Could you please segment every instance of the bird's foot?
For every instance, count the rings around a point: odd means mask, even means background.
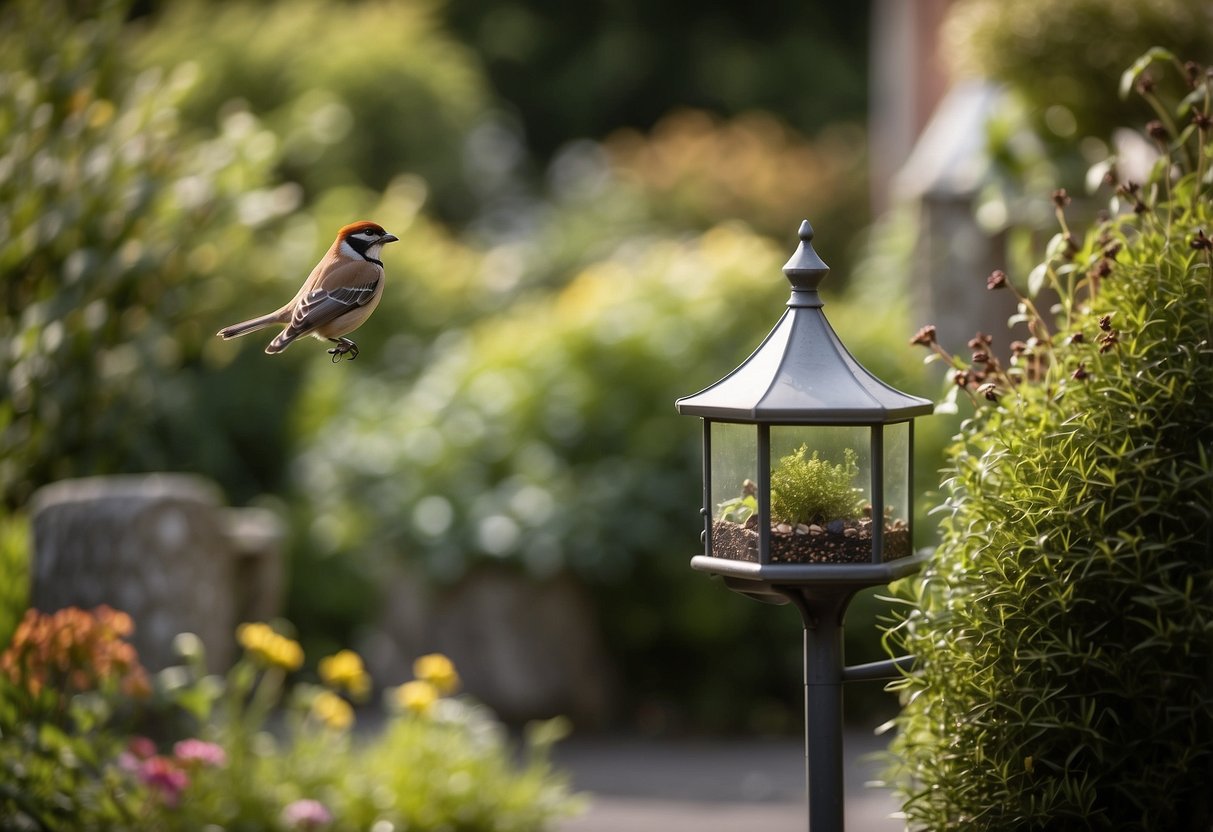
[[[346,338],[329,339],[338,345],[327,351],[332,357],[332,363],[338,363],[342,356],[348,355],[348,360],[355,360],[360,352],[357,346],[353,341]]]

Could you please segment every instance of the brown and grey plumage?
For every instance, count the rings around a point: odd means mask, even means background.
[[[380,257],[382,246],[399,239],[374,222],[362,221],[345,226],[292,300],[274,312],[220,329],[217,335],[226,340],[278,324],[286,326],[266,347],[265,352],[271,354],[280,352],[296,339],[306,335],[335,342],[337,346],[329,350],[335,360],[348,353],[352,359],[358,355],[357,345],[345,336],[363,323],[378,305],[383,292],[385,275]]]

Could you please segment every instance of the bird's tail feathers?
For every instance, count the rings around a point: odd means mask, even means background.
[[[217,335],[226,340],[247,334],[281,322],[279,311],[229,326],[220,330]]]

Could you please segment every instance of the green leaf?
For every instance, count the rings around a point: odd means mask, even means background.
[[[1028,278],[1027,291],[1029,297],[1036,297],[1042,289],[1047,278],[1047,273],[1048,263],[1042,262],[1035,267],[1030,273]]]
[[[954,415],[958,413],[959,409],[957,404],[957,400],[960,388],[954,384],[950,386],[943,400],[937,403],[933,412],[940,415]]]
[[[1140,57],[1122,74],[1120,83],[1119,94],[1122,99],[1126,99],[1134,84],[1143,72],[1152,64],[1158,61],[1176,61],[1176,57],[1171,51],[1161,47],[1153,47]]]
[[[1067,245],[1065,237],[1063,233],[1057,233],[1051,238],[1046,246],[1046,259],[1051,260],[1058,258],[1064,251]]]
[[[531,722],[526,726],[526,736],[528,745],[537,749],[547,749],[566,738],[572,733],[572,723],[566,717],[555,717],[546,720]]]
[[[1116,156],[1109,156],[1108,158],[1091,166],[1088,170],[1086,175],[1085,182],[1086,189],[1088,193],[1094,193],[1101,187],[1108,172],[1114,168],[1117,160]]]
[[[1208,99],[1208,89],[1202,84],[1185,96],[1178,106],[1176,112],[1181,117],[1187,117],[1190,112],[1197,102]]]

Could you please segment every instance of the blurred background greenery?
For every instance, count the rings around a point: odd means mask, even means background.
[[[780,270],[803,217],[815,223],[819,251],[832,268],[826,312],[848,346],[877,376],[918,395],[938,389],[906,342],[917,325],[907,287],[917,227],[913,206],[871,217],[865,120],[873,4],[781,1],[744,14],[734,3],[562,3],[467,0],[217,2],[14,0],[0,9],[0,418],[0,548],[7,594],[21,598],[24,507],[35,488],[65,476],[159,470],[195,471],[217,480],[233,504],[270,503],[290,519],[288,614],[312,656],[361,639],[376,624],[386,564],[402,563],[448,586],[487,563],[540,579],[569,574],[585,587],[621,685],[613,716],[619,725],[783,731],[799,724],[800,633],[794,613],[774,613],[689,570],[699,533],[699,425],[675,415],[672,403],[736,367],[774,323],[787,292]],[[1074,129],[1106,134],[1103,108],[1116,79],[1088,82],[1080,15],[1124,6],[1138,16],[1122,38],[1100,38],[1104,63],[1116,69],[1177,28],[1184,4],[1125,0],[1049,5],[1032,27],[1001,25],[1001,1],[955,2],[948,37],[985,46],[967,51],[967,68],[1038,96],[1053,78],[1072,79]],[[395,232],[383,307],[360,331],[361,359],[336,367],[307,344],[268,360],[258,338],[224,344],[212,332],[288,298],[342,224],[365,216]],[[918,495],[935,489],[937,460],[957,422],[939,417],[919,428]],[[879,658],[874,622],[882,603],[867,595],[852,610],[851,659]],[[932,541],[921,498],[918,545]],[[13,615],[0,610],[0,643]],[[1028,98],[1030,115],[1053,105]]]

